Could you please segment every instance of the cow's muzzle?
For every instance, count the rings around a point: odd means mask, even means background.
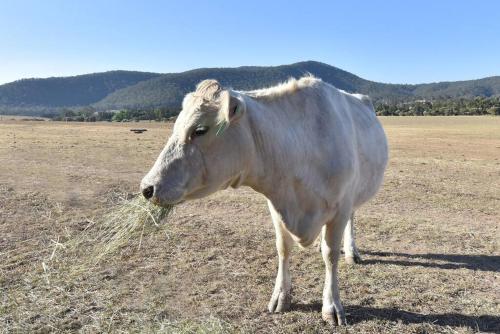
[[[155,190],[155,187],[152,185],[147,185],[141,189],[142,195],[148,200],[152,198],[154,194]]]

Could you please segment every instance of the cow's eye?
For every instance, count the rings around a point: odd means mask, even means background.
[[[198,137],[203,135],[207,133],[209,129],[209,127],[207,126],[197,126],[199,127],[195,128],[191,135],[191,138]]]

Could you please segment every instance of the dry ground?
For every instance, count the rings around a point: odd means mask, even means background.
[[[87,254],[85,250],[71,257],[65,255],[56,244],[81,233],[87,219],[109,209],[115,194],[136,192],[141,178],[151,165],[167,138],[172,124],[140,123],[150,130],[137,136],[128,130],[136,124],[86,124],[8,120],[0,120],[0,332],[196,332],[325,333],[331,330],[321,321],[320,308],[323,274],[322,256],[314,249],[295,249],[292,260],[293,300],[292,311],[272,316],[265,311],[272,290],[277,267],[273,230],[263,197],[247,188],[223,191],[208,198],[179,206],[170,220],[168,232],[146,236],[139,252],[133,247],[126,248],[98,267],[79,277],[64,276],[64,267],[82,260]],[[358,212],[357,232],[364,263],[353,267],[340,264],[341,294],[350,325],[335,331],[353,333],[437,333],[500,332],[500,254],[499,250],[500,196],[500,117],[398,117],[382,119],[390,141],[391,155],[384,185],[378,196]],[[58,261],[48,261],[55,248]]]

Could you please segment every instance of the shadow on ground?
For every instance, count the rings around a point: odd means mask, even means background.
[[[500,316],[486,315],[472,316],[455,313],[433,314],[423,314],[401,310],[394,308],[379,308],[351,305],[345,308],[348,324],[354,325],[361,322],[375,320],[373,319],[400,322],[407,324],[418,324],[429,323],[435,325],[455,327],[469,327],[476,331],[498,333],[500,332]],[[292,305],[292,310],[307,312],[321,312],[321,304],[317,301],[316,303],[306,304],[297,303]]]
[[[425,262],[405,260],[385,259],[366,259],[362,262],[365,264],[374,264],[381,263],[405,266],[418,266],[445,269],[457,269],[464,268],[474,270],[500,272],[500,256],[486,255],[472,255],[450,254],[412,254],[404,253],[378,252],[364,251],[362,254],[381,257],[398,257],[412,259],[446,261],[449,263],[443,263]]]

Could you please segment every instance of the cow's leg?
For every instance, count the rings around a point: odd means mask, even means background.
[[[344,229],[350,216],[350,212],[345,214],[340,213],[331,221],[324,226],[322,233],[323,237],[321,247],[322,254],[325,264],[326,271],[325,280],[325,284],[323,292],[323,297],[322,316],[324,320],[332,325],[336,323],[340,325],[346,325],[345,313],[341,303],[338,284],[337,270],[340,254],[340,248]]]
[[[268,305],[269,312],[282,312],[286,311],[290,308],[291,300],[291,279],[289,269],[289,262],[290,252],[294,242],[288,231],[284,228],[282,219],[269,201],[269,207],[276,235],[276,245],[278,254],[279,266],[273,293]]]
[[[345,228],[343,235],[343,239],[345,259],[346,263],[350,264],[361,263],[362,260],[355,244],[354,219],[354,214],[353,212]]]

